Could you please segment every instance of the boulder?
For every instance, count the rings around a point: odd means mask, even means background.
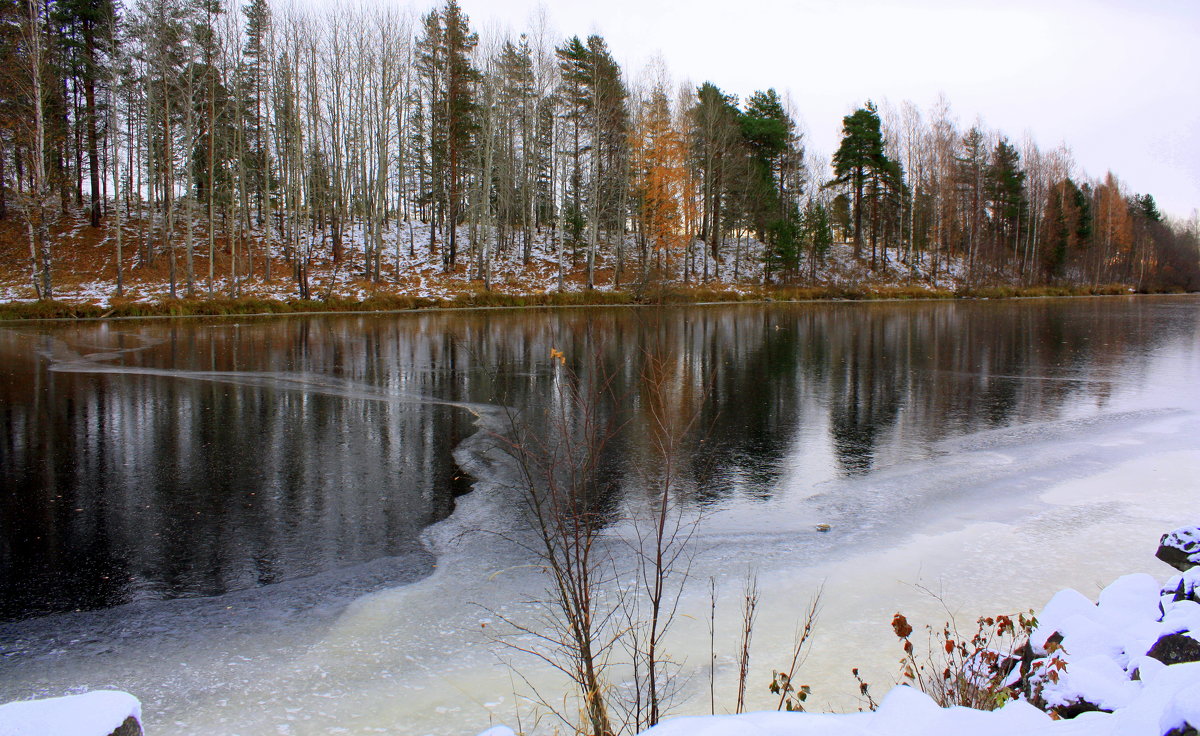
[[[1160,595],[1160,609],[1164,603],[1175,603],[1183,601],[1190,601],[1200,604],[1200,566],[1189,570],[1168,580],[1166,584],[1162,589]]]
[[[141,725],[137,719],[132,716],[130,716],[108,736],[143,736],[143,731]]]
[[[1193,567],[1200,566],[1200,527],[1196,526],[1180,528],[1163,535],[1156,553],[1156,557],[1179,570],[1185,572]]]
[[[1053,714],[1056,715],[1061,719],[1072,719],[1085,713],[1100,712],[1110,712],[1103,709],[1095,704],[1082,699],[1078,699],[1064,705],[1057,705],[1052,708]]]
[[[1200,642],[1188,635],[1181,633],[1172,633],[1160,637],[1146,654],[1150,657],[1169,665],[1191,662],[1200,662]]]

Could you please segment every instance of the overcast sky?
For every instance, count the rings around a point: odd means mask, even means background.
[[[1111,168],[1132,191],[1153,193],[1163,211],[1184,218],[1200,203],[1200,0],[675,0],[459,0],[475,28],[523,32],[541,7],[558,37],[601,33],[627,74],[636,77],[653,56],[662,56],[675,81],[712,82],[744,99],[753,91],[770,87],[790,94],[809,136],[809,149],[828,155],[837,147],[842,116],[866,99],[916,102],[924,111],[944,91],[963,127],[977,119],[1018,141],[1029,130],[1045,150],[1065,141],[1086,173],[1098,178]]]

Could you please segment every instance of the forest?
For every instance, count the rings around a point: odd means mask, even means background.
[[[1200,290],[1198,224],[1165,219],[1151,194],[1129,191],[1112,171],[1097,180],[1080,171],[1066,145],[1044,150],[1029,134],[1017,141],[981,123],[962,126],[944,97],[929,108],[864,101],[843,119],[841,142],[829,161],[808,153],[800,113],[787,95],[769,87],[741,99],[711,83],[675,83],[662,61],[631,75],[599,35],[554,37],[542,19],[520,35],[480,34],[455,0],[425,12],[385,5],[298,7],[279,0],[131,0],[0,0],[0,226],[10,243],[2,270],[19,276],[39,300],[55,297],[57,267],[70,254],[72,221],[100,232],[116,294],[138,272],[156,268],[169,283],[169,296],[241,296],[258,283],[286,280],[291,297],[315,299],[320,281],[340,269],[365,285],[399,283],[414,263],[491,288],[501,265],[549,271],[548,284],[614,289],[651,283],[796,285],[822,283],[834,245],[849,247],[863,274],[897,274],[931,283],[952,275],[958,285],[1121,285],[1141,291]]]

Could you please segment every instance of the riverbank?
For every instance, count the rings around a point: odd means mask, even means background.
[[[449,298],[439,298],[383,294],[362,299],[332,298],[324,300],[282,299],[254,297],[234,298],[189,298],[140,301],[115,299],[105,304],[50,300],[16,301],[0,304],[0,321],[62,319],[117,319],[159,317],[223,316],[389,312],[422,310],[572,306],[668,305],[716,303],[981,299],[1129,295],[1134,289],[1120,283],[1097,286],[1048,286],[1028,287],[998,286],[953,290],[922,287],[772,287],[736,288],[668,287],[640,292],[615,290],[556,291],[526,294],[514,294],[478,289]]]
[[[1028,278],[989,264],[970,266],[961,258],[947,253],[887,253],[873,261],[847,243],[835,243],[814,267],[794,273],[765,273],[761,244],[751,239],[734,243],[717,258],[703,248],[686,258],[664,258],[643,266],[630,259],[638,244],[627,242],[626,258],[602,248],[590,272],[580,253],[564,247],[547,231],[536,234],[527,257],[519,248],[499,251],[488,269],[461,261],[448,271],[439,253],[428,247],[428,227],[415,222],[411,231],[389,231],[384,260],[370,279],[362,232],[349,233],[339,260],[323,250],[310,256],[301,289],[294,262],[280,244],[257,231],[248,240],[253,257],[238,265],[218,240],[210,261],[201,232],[196,235],[197,251],[191,256],[140,249],[151,223],[129,220],[122,225],[126,246],[119,260],[115,249],[115,227],[89,228],[83,213],[74,212],[57,225],[52,300],[39,300],[26,267],[28,247],[23,230],[0,221],[0,269],[0,320],[122,318],[366,312],[503,307],[718,303],[770,301],[992,298],[1130,294],[1140,287],[1131,283],[1095,283],[1079,274],[1064,274],[1061,284],[1022,285]]]

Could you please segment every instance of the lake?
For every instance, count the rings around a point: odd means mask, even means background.
[[[2,326],[0,330],[0,701],[98,686],[126,689],[144,699],[147,728],[187,733],[468,733],[532,710],[509,666],[552,689],[557,681],[494,640],[502,619],[536,615],[543,581],[523,545],[522,487],[499,440],[516,424],[546,438],[584,436],[592,425],[611,431],[596,470],[602,516],[614,530],[627,526],[646,497],[646,479],[662,461],[654,452],[649,410],[693,431],[680,439],[675,494],[694,530],[676,652],[695,682],[684,712],[707,712],[708,652],[690,644],[707,625],[710,578],[719,588],[718,630],[728,630],[713,677],[729,680],[741,578],[757,571],[765,602],[756,645],[762,671],[781,667],[795,615],[815,588],[825,584],[826,622],[810,662],[813,674],[847,679],[846,650],[857,651],[886,691],[887,622],[896,608],[941,615],[913,586],[935,589],[966,613],[1038,607],[1058,587],[1102,584],[1124,571],[1160,571],[1152,557],[1157,534],[1200,516],[1195,489],[1200,369],[1200,298],[1184,296],[963,302],[778,304],[470,311]],[[562,396],[572,386],[588,394],[602,382],[608,387],[588,418]],[[814,688],[833,708],[852,703],[853,682]]]

